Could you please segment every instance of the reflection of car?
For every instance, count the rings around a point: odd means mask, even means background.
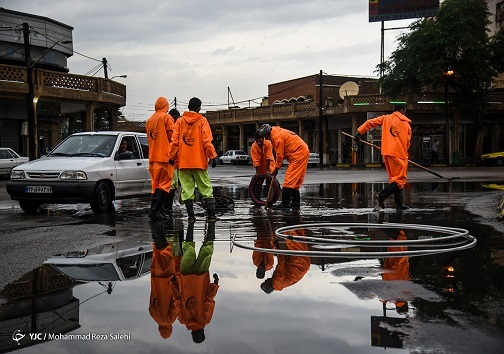
[[[240,150],[228,150],[225,154],[220,157],[220,163],[223,164],[227,163],[232,164],[248,164],[250,161],[250,157],[244,151]]]
[[[318,153],[310,152],[308,160],[308,166],[313,167],[318,166],[316,165],[320,164],[320,158]],[[283,165],[285,166],[289,165],[289,163],[285,158],[283,161]]]
[[[481,155],[481,160],[482,164],[492,165],[493,164],[497,166],[504,166],[504,152],[493,152],[495,153],[490,153]]]
[[[119,281],[138,278],[149,273],[152,260],[152,243],[129,241],[121,241],[119,242],[102,245],[78,251],[61,254],[54,256],[45,261],[44,264],[49,264],[64,274],[74,279],[81,281]]]
[[[150,177],[148,169],[148,145],[146,133],[101,131],[76,133],[68,137],[44,157],[13,168],[6,186],[11,199],[19,201],[21,209],[29,213],[35,213],[41,204],[48,203],[90,203],[94,212],[106,211],[111,208],[113,200],[128,198],[150,194],[151,190]],[[123,139],[127,140],[129,153],[116,154]]]
[[[22,157],[13,150],[9,148],[0,148],[0,176],[9,176],[10,172],[12,168],[29,161],[29,157]]]
[[[496,182],[492,183],[481,183],[481,187],[489,189],[503,190],[504,192],[504,183],[502,182]]]

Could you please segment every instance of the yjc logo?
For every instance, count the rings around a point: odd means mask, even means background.
[[[25,334],[20,333],[20,331],[19,329],[15,331],[12,336],[12,339],[17,342],[18,345],[20,345],[19,341],[25,337]]]

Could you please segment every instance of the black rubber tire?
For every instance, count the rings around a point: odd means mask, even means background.
[[[37,214],[41,204],[40,202],[26,201],[19,201],[20,208],[26,213],[31,214]]]
[[[504,166],[504,158],[500,157],[498,157],[495,162],[496,165],[499,166]]]
[[[94,212],[98,213],[100,212],[104,212],[110,209],[112,202],[110,187],[107,183],[102,181],[98,183],[95,189],[93,196],[90,202],[91,208]]]
[[[261,197],[255,194],[255,189],[256,185],[262,185],[265,181],[269,183],[274,179],[270,174],[261,174],[253,176],[248,188],[248,192],[250,197],[255,205],[262,206],[266,205],[266,200],[262,200]],[[280,195],[281,187],[279,182],[275,177],[272,188],[272,189],[269,201],[269,205],[273,204],[279,199]]]
[[[227,196],[219,195],[214,194],[215,204],[215,210],[217,211],[221,211],[234,210],[234,206],[235,204],[233,199]],[[203,200],[200,204],[201,207],[206,210],[207,208],[205,201],[205,199],[203,199]]]

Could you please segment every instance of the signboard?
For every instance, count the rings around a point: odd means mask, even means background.
[[[439,0],[369,0],[369,22],[375,22],[395,20],[414,18],[430,17],[434,17],[439,7]]]

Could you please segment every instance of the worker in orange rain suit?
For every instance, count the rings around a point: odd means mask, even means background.
[[[268,173],[272,174],[274,172],[275,168],[273,152],[272,143],[260,136],[257,131],[254,136],[255,140],[251,147],[251,155],[253,167],[255,167],[256,172],[255,173],[256,175]],[[254,191],[257,198],[261,198],[262,185],[256,185]],[[269,189],[269,182],[266,183],[266,188]]]
[[[176,263],[174,258],[172,246],[167,241],[164,230],[164,222],[155,221],[151,223],[151,227],[153,242],[153,248],[152,261],[150,269],[151,279],[151,288],[149,308],[149,312],[151,316],[158,324],[158,329],[161,336],[165,339],[169,338],[172,333],[173,324],[177,318],[180,305],[176,303],[180,300],[179,288],[176,278]]]
[[[188,107],[189,111],[184,112],[181,118],[179,118],[175,124],[170,152],[170,164],[174,165],[174,159],[178,156],[179,179],[182,187],[182,199],[185,203],[188,215],[188,219],[191,223],[195,221],[193,201],[194,199],[194,192],[196,187],[205,200],[207,209],[207,219],[210,221],[215,220],[215,200],[213,196],[213,191],[208,173],[208,159],[212,159],[212,168],[215,168],[217,154],[212,143],[213,138],[209,123],[205,117],[199,113],[202,101],[195,97],[190,99]]]
[[[180,196],[180,188],[178,168],[178,161],[179,160],[175,159],[175,163],[173,167],[173,176],[171,184],[169,197],[165,200],[164,209],[165,213],[169,214],[173,214],[173,206],[174,204],[179,206],[180,204],[178,200]],[[176,109],[171,109],[168,113],[173,119],[175,123],[180,116],[180,112]]]
[[[404,192],[404,187],[407,181],[407,174],[409,154],[408,151],[411,144],[412,131],[410,126],[411,120],[404,115],[406,110],[404,105],[396,105],[392,114],[381,116],[367,121],[360,126],[355,134],[354,138],[357,142],[369,130],[378,126],[382,126],[381,139],[381,153],[383,157],[389,180],[389,185],[384,188],[378,195],[378,203],[377,210],[385,209],[384,200],[393,193],[397,210],[409,209],[403,204]]]
[[[296,283],[303,278],[308,271],[311,263],[310,258],[311,257],[305,256],[278,254],[277,256],[278,262],[273,273],[272,277],[267,279],[261,284],[261,288],[265,293],[270,294],[273,290],[280,291]],[[308,251],[308,244],[306,243],[298,242],[287,238],[285,242],[288,250],[301,251]],[[286,231],[286,234],[304,236],[304,230],[299,229],[297,230]]]
[[[194,229],[194,223],[188,223],[188,226],[186,238],[182,245],[183,254],[180,266],[180,273],[178,279],[180,290],[180,300],[179,323],[186,325],[187,329],[191,331],[192,338],[195,343],[202,343],[205,339],[205,326],[209,324],[212,318],[215,307],[215,303],[214,299],[217,293],[219,286],[219,277],[215,272],[213,275],[214,282],[210,282],[209,269],[213,252],[213,241],[215,238],[215,222],[209,222],[206,236],[196,258],[195,245],[193,237]]]
[[[149,151],[149,170],[151,178],[151,184],[153,197],[149,214],[150,219],[166,219],[167,217],[164,211],[164,205],[166,200],[171,198],[172,202],[174,193],[170,189],[173,176],[173,167],[168,163],[169,159],[170,144],[174,127],[173,118],[168,114],[169,104],[167,99],[163,97],[159,97],[155,104],[155,113],[146,121],[146,131],[148,139]]]
[[[385,270],[382,274],[382,279],[387,281],[400,280],[411,280],[409,268],[410,266],[408,256],[401,256],[399,257],[388,257],[384,259],[383,269]],[[389,234],[390,240],[403,241],[408,240],[403,230],[399,230],[397,235],[397,230],[387,231],[391,229],[384,230]],[[401,299],[396,299],[391,301],[395,304],[397,313],[408,313],[408,302]],[[401,252],[408,251],[408,246],[392,246],[387,249],[388,252]],[[385,305],[389,300],[381,300]],[[395,231],[395,234],[391,233]]]
[[[289,165],[285,174],[282,191],[282,201],[278,208],[300,208],[300,194],[299,190],[304,181],[306,173],[309,155],[309,149],[306,143],[295,133],[286,129],[281,128],[277,126],[272,127],[268,124],[263,124],[258,131],[259,135],[266,138],[271,141],[276,155],[276,161],[273,176],[277,175],[279,169],[282,167],[284,158],[289,161]]]

